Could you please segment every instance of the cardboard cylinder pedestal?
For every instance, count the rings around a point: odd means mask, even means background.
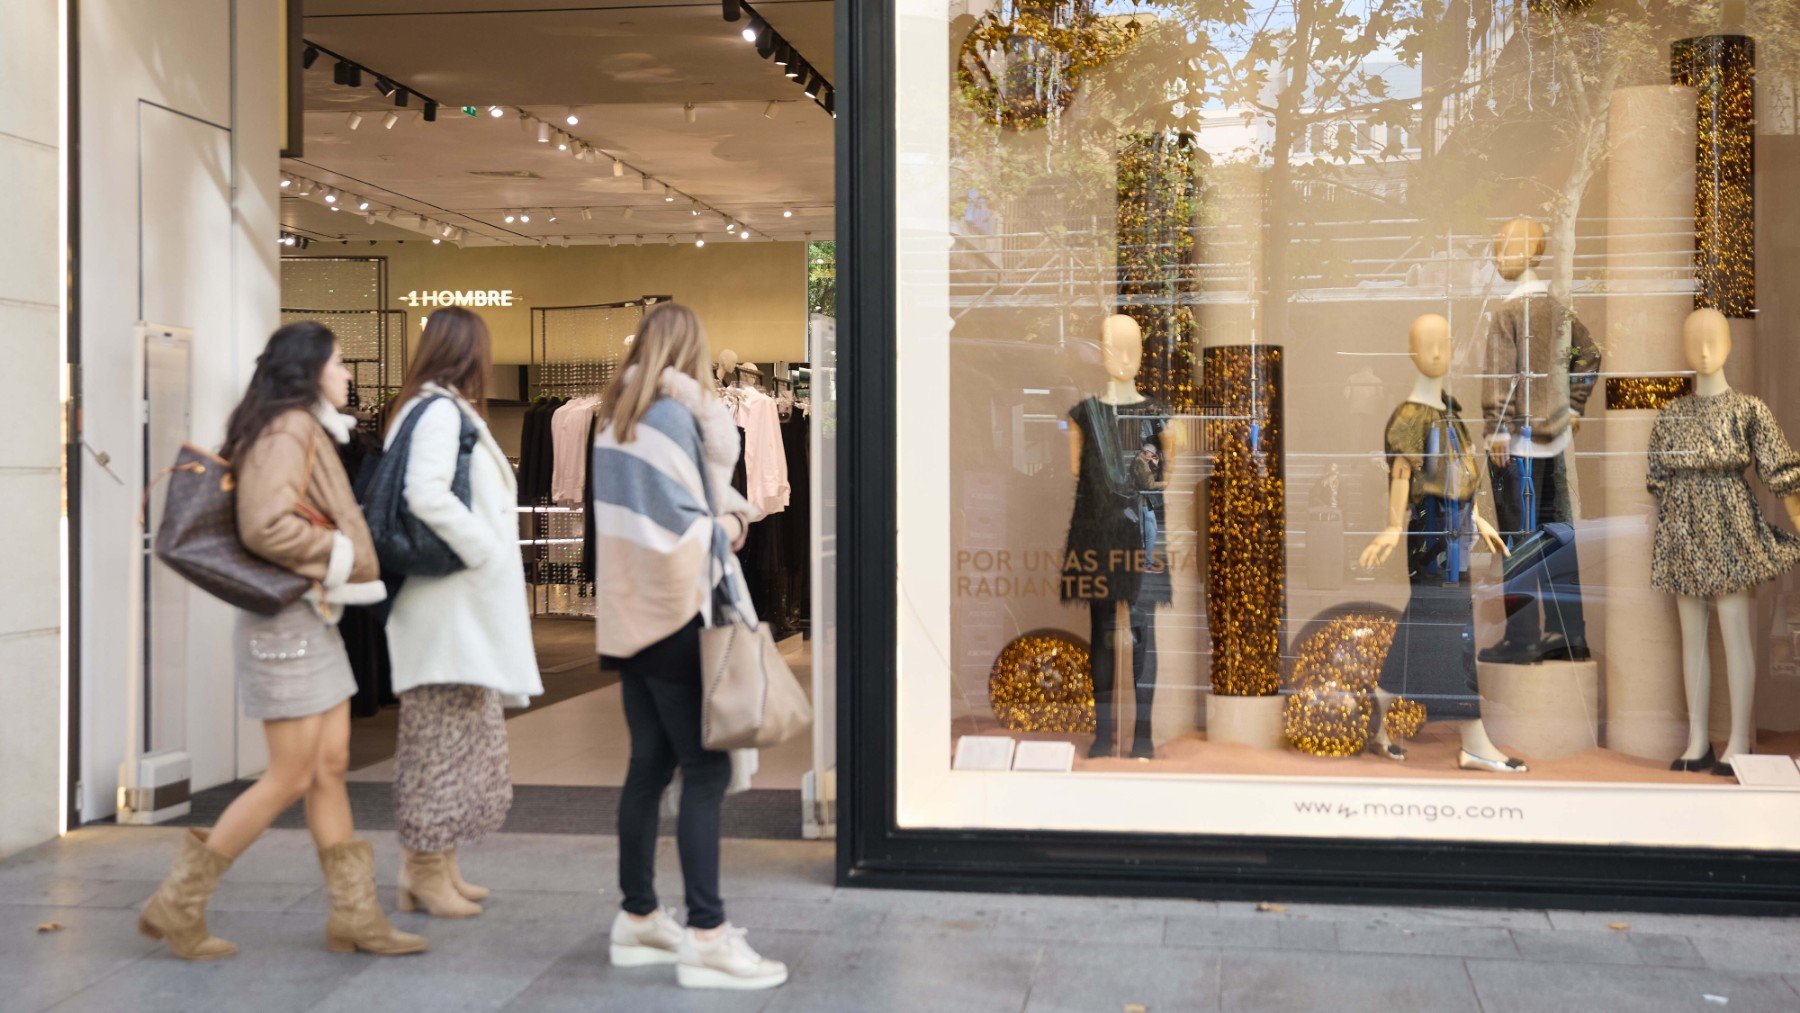
[[[1285,698],[1278,694],[1263,696],[1227,696],[1214,694],[1207,697],[1206,731],[1208,741],[1233,743],[1268,749],[1280,748],[1284,743],[1283,721]]]
[[[1482,718],[1491,739],[1510,754],[1529,759],[1555,759],[1599,747],[1599,664],[1592,662],[1549,662],[1533,665],[1478,664],[1479,689],[1482,702]]]

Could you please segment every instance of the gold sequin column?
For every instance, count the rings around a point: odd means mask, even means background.
[[[1716,308],[1730,318],[1750,318],[1756,306],[1755,265],[1754,130],[1755,126],[1754,41],[1743,35],[1716,35],[1676,41],[1670,50],[1673,83],[1695,89],[1698,94],[1695,151],[1696,189],[1693,203],[1695,230],[1694,266],[1699,288],[1694,297],[1694,308]]]
[[[1283,349],[1268,344],[1208,347],[1203,352],[1204,401],[1215,416],[1207,424],[1214,459],[1207,492],[1207,601],[1212,653],[1212,685],[1214,696],[1265,697],[1278,693],[1280,680],[1281,627],[1286,612],[1285,499],[1282,431]]]
[[[1650,429],[1667,393],[1686,391],[1667,387],[1667,374],[1685,370],[1680,327],[1693,306],[1689,288],[1694,253],[1683,223],[1692,220],[1696,179],[1688,167],[1696,133],[1695,90],[1683,86],[1648,85],[1615,90],[1610,100],[1605,262],[1607,290],[1602,369],[1611,376],[1589,401],[1590,416],[1601,410],[1605,515],[1612,520],[1600,545],[1605,571],[1586,583],[1607,588],[1605,604],[1589,613],[1599,620],[1603,638],[1595,644],[1605,684],[1604,746],[1627,754],[1665,762],[1678,755],[1685,742],[1680,635],[1673,599],[1649,586],[1649,561],[1655,506],[1645,487]]]

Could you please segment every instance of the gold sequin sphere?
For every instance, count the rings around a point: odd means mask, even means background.
[[[1286,611],[1285,498],[1282,428],[1282,348],[1265,344],[1210,347],[1203,351],[1204,402],[1208,407],[1208,441],[1214,449],[1213,470],[1207,481],[1207,587],[1213,692],[1231,696],[1269,696],[1280,691],[1281,626]]]
[[[1384,729],[1392,740],[1400,741],[1409,740],[1420,732],[1427,720],[1427,709],[1423,703],[1407,698],[1398,698],[1389,705],[1384,721]]]
[[[989,683],[990,705],[1003,726],[1011,731],[1089,733],[1097,728],[1089,649],[1075,637],[1062,631],[1038,630],[1016,638],[1001,650],[992,668]]]
[[[1299,640],[1291,676],[1292,692],[1284,706],[1284,731],[1289,742],[1298,749],[1314,756],[1337,757],[1356,755],[1366,747],[1371,734],[1376,706],[1374,694],[1386,656],[1397,631],[1396,619],[1385,610],[1371,607],[1336,610],[1311,622]]]
[[[1284,712],[1284,730],[1287,738],[1294,747],[1311,755],[1325,757],[1342,757],[1356,755],[1366,747],[1371,731],[1375,707],[1373,694],[1365,690],[1358,690],[1333,680],[1327,680],[1318,684],[1297,689],[1286,701]]]

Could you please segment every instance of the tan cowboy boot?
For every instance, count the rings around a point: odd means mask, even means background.
[[[485,900],[492,893],[488,888],[470,883],[464,879],[461,873],[455,848],[446,852],[450,877],[458,893],[469,901],[478,902]]]
[[[366,841],[349,841],[319,849],[319,857],[331,902],[326,929],[326,949],[336,953],[349,953],[357,950],[378,955],[396,955],[424,952],[428,945],[425,937],[396,930],[382,912],[378,904],[373,876],[373,846]]]
[[[405,852],[405,861],[398,877],[398,906],[402,912],[413,912],[421,906],[433,916],[448,918],[462,918],[482,914],[482,907],[465,898],[459,893],[450,875],[446,852]]]
[[[209,934],[205,920],[205,906],[222,876],[232,864],[232,859],[208,847],[206,832],[191,829],[182,839],[181,846],[166,879],[142,909],[138,923],[139,932],[151,938],[163,940],[174,955],[191,960],[204,960],[224,957],[237,952],[234,944]]]

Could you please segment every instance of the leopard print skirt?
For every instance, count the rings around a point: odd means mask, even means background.
[[[396,761],[395,801],[398,833],[403,849],[416,852],[442,852],[469,843],[499,829],[506,819],[513,797],[504,720],[498,691],[471,685],[429,685],[402,692]]]

